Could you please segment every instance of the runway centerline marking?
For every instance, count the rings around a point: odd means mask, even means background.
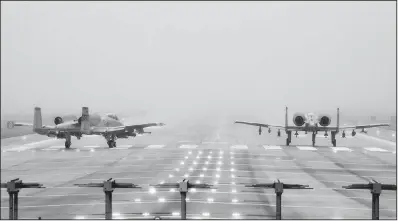
[[[369,151],[376,152],[389,152],[386,150],[381,148],[375,147],[365,147],[364,149]]]
[[[334,151],[332,152],[345,151],[350,151],[348,152],[354,151],[352,149],[345,147],[329,147]]]
[[[164,145],[149,145],[143,149],[160,149],[166,146]]]
[[[183,149],[194,149],[198,147],[198,145],[182,145],[178,148]]]
[[[316,150],[314,151],[318,150],[317,149],[313,147],[307,146],[296,146],[299,150],[312,151]]]
[[[280,146],[268,145],[263,145],[264,149],[269,150],[281,150],[282,148]]]
[[[230,147],[233,149],[248,149],[248,146],[246,145],[234,145]]]

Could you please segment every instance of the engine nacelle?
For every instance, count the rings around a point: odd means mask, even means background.
[[[351,136],[355,136],[356,134],[357,133],[353,130],[351,134],[353,135]]]
[[[60,124],[64,122],[62,118],[58,116],[58,118],[57,116],[54,120],[55,125],[56,125]]]
[[[306,119],[305,114],[300,113],[296,113],[295,115],[294,113],[293,119],[293,123],[297,126],[303,126],[305,123]]]
[[[325,127],[330,125],[331,121],[331,117],[327,115],[322,115],[320,116],[319,117],[319,122],[318,122],[320,126],[321,126]]]

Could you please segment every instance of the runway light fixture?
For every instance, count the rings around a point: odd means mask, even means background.
[[[208,198],[207,202],[208,201],[210,203],[214,202],[214,199],[212,198]]]
[[[137,198],[134,200],[134,201],[138,203],[139,202],[141,202],[141,199]]]
[[[234,212],[232,215],[235,217],[239,217],[241,215],[238,213]]]
[[[172,212],[172,216],[180,216],[180,213],[178,212]]]
[[[235,174],[234,176],[232,173],[231,178],[235,178]]]
[[[220,171],[220,170],[219,166],[216,170],[219,171]]]
[[[169,178],[172,178],[174,176],[171,174],[169,174]]]
[[[196,165],[198,163],[195,161],[193,161],[193,164]]]
[[[189,151],[188,154],[191,155],[192,153],[192,151]]]
[[[188,174],[184,174],[184,178],[185,176],[186,178],[190,176]]]
[[[238,201],[238,199],[232,199],[232,203],[237,203]]]
[[[184,162],[182,160],[180,164],[183,165],[184,165]]]
[[[207,161],[204,163],[207,165],[210,163]]]
[[[207,171],[207,168],[205,167],[202,169],[205,171]]]
[[[159,198],[158,201],[161,202],[165,202],[165,198]]]
[[[203,213],[202,214],[202,215],[207,217],[211,215],[209,214],[211,213],[205,212]]]
[[[179,171],[179,168],[174,169],[177,171]]]
[[[236,193],[236,189],[232,189],[231,193],[232,191],[232,193]]]
[[[196,192],[196,188],[191,188],[192,193],[193,192]]]
[[[231,168],[231,172],[235,171],[234,170],[234,168]]]
[[[200,174],[200,177],[204,177],[204,174]]]
[[[218,174],[216,174],[216,177],[219,178],[221,176]]]
[[[200,184],[200,181],[198,180],[197,179],[196,184]]]
[[[156,189],[154,188],[149,188],[149,193],[151,194],[155,194],[156,193]]]
[[[193,171],[193,168],[191,167],[190,166],[189,171]]]
[[[171,187],[170,192],[175,192],[175,190],[176,189],[172,188]]]
[[[211,189],[211,192],[215,193],[216,191],[216,189]]]
[[[151,215],[147,212],[143,213],[143,216],[147,216]]]

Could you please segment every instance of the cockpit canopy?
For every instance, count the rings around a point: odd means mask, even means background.
[[[115,120],[119,120],[119,119],[116,114],[110,113],[106,114],[106,117],[107,115],[110,119],[111,118]]]

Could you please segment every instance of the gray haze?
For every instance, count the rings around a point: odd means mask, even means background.
[[[79,113],[81,106],[89,106],[90,110],[123,113],[130,111],[143,110],[179,115],[184,119],[191,115],[207,113],[256,115],[278,111],[282,121],[284,106],[289,105],[291,111],[327,110],[334,114],[336,106],[346,112],[366,114],[373,113],[394,114],[396,105],[396,39],[395,2],[177,2],[1,2],[1,114],[16,113],[32,114],[34,106],[41,106],[46,113],[56,112]]]

